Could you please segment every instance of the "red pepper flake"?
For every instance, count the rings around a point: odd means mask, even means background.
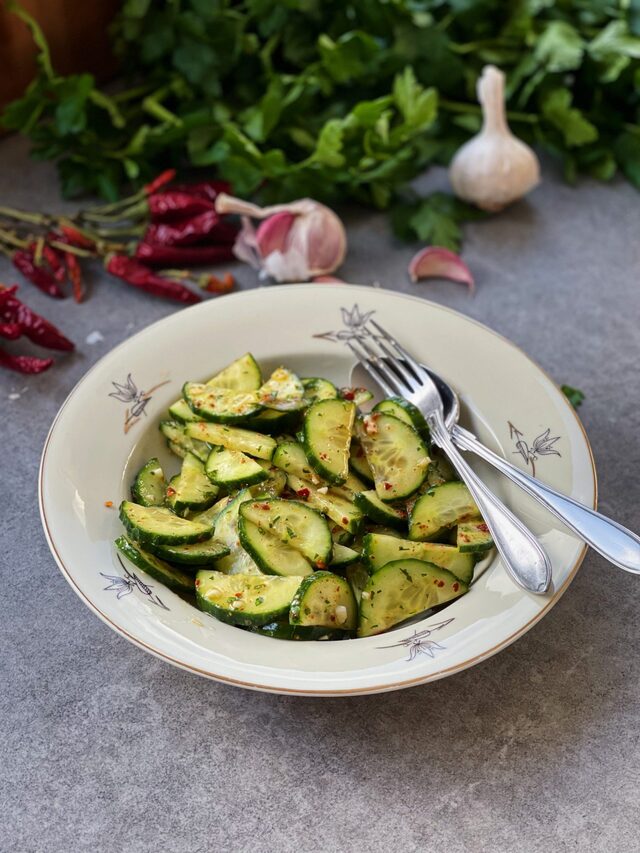
[[[269,503],[260,503],[262,504],[257,504],[257,507],[263,510],[268,510],[271,508]]]
[[[320,560],[316,562],[316,564],[317,568],[322,570],[326,568],[326,563],[323,561]]]
[[[108,508],[109,508],[113,507],[113,501],[109,500],[108,500],[104,502],[104,506]]]
[[[327,453],[325,452],[321,452],[319,455],[321,459],[325,461],[329,458]]]
[[[457,582],[455,582],[452,587],[454,592],[457,592],[459,589],[459,583]]]
[[[174,496],[176,494],[176,490],[172,487],[168,487],[166,491],[167,496],[170,497]]]
[[[354,400],[355,396],[355,391],[351,389],[347,389],[343,391],[342,395],[345,400],[349,400],[350,401]]]
[[[342,523],[346,525],[347,524],[349,523],[349,519],[346,517],[342,517]]]
[[[310,496],[310,490],[306,487],[301,489],[296,492],[297,496],[305,500]]]
[[[196,579],[195,582],[195,586],[198,587],[201,585],[201,581],[198,579]]]
[[[244,594],[241,591],[234,593],[234,595],[237,598],[241,598],[243,595]]]
[[[202,286],[205,291],[209,293],[220,294],[224,294],[229,292],[235,287],[235,278],[231,273],[227,273],[221,278],[214,275],[208,275],[204,277]]]
[[[387,482],[385,482],[384,485],[385,490],[389,490],[393,488],[393,486],[391,483]]]
[[[442,580],[441,580],[437,582],[438,587],[443,587],[445,586],[445,582]]]
[[[486,523],[481,523],[477,525],[477,529],[482,532],[487,533],[489,533],[489,529]]]

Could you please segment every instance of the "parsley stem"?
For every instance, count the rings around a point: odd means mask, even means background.
[[[439,107],[447,111],[455,113],[466,113],[470,114],[481,115],[481,109],[479,105],[465,103],[452,101],[445,99],[439,99]],[[514,111],[507,111],[507,116],[509,120],[516,122],[522,122],[532,124],[537,124],[539,120],[538,117],[532,114]]]

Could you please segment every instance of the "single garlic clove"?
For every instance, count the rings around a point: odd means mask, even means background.
[[[432,246],[419,251],[412,259],[409,265],[409,275],[413,282],[427,278],[438,278],[447,279],[466,284],[472,294],[475,288],[474,278],[468,267],[457,254],[443,247]]]
[[[523,196],[539,183],[540,177],[539,161],[531,148],[512,134],[506,120],[504,101],[504,74],[493,66],[486,66],[478,82],[478,97],[483,111],[483,126],[480,133],[463,145],[456,154],[450,166],[449,174],[452,187],[458,197],[489,211],[497,211]]]
[[[296,218],[295,214],[283,212],[273,215],[262,221],[257,230],[256,235],[257,246],[261,256],[264,258],[274,251],[284,252],[291,229]]]

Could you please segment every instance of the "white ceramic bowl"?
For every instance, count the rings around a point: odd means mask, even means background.
[[[301,695],[349,695],[398,689],[444,677],[488,658],[521,636],[553,606],[574,576],[585,552],[582,543],[513,486],[479,463],[476,468],[539,537],[553,563],[553,590],[545,596],[529,595],[511,582],[498,557],[493,557],[468,594],[422,622],[374,637],[337,642],[291,642],[257,636],[222,623],[196,609],[140,571],[119,560],[112,541],[121,531],[116,507],[128,493],[133,473],[149,457],[157,454],[171,472],[177,465],[156,428],[170,403],[178,397],[184,380],[202,380],[249,349],[267,370],[283,362],[302,375],[321,375],[346,385],[354,360],[344,341],[370,311],[417,356],[445,378],[460,392],[464,423],[495,450],[586,505],[596,506],[596,478],[589,444],[576,414],[551,379],[513,344],[487,328],[455,312],[423,300],[379,289],[352,286],[311,284],[268,287],[219,298],[176,313],[146,329],[113,350],[88,372],[68,397],[54,421],[44,447],[39,482],[41,514],[46,536],[58,566],[81,599],[112,628],[145,650],[192,672],[248,688]]]

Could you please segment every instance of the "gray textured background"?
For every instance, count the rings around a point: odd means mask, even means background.
[[[403,692],[362,698],[317,700],[255,694],[201,679],[154,659],[113,633],[83,606],[55,567],[41,531],[36,502],[36,469],[48,426],[66,395],[91,364],[124,338],[176,308],[94,274],[89,299],[81,306],[49,300],[26,283],[20,290],[27,302],[55,321],[77,342],[79,351],[39,378],[0,373],[3,475],[0,624],[0,850],[13,853],[179,851],[300,851],[448,851],[603,851],[621,853],[639,850],[640,722],[639,580],[611,567],[592,552],[560,604],[526,636],[494,659],[445,681]],[[640,196],[626,185],[565,187],[549,164],[543,187],[508,213],[467,227],[464,255],[477,277],[478,295],[470,300],[463,287],[448,283],[408,284],[405,268],[413,249],[393,242],[384,217],[349,213],[350,251],[343,278],[424,295],[481,320],[513,339],[557,379],[583,389],[588,396],[581,412],[598,463],[601,510],[639,529],[640,411],[638,405],[640,349]],[[0,144],[0,203],[33,208],[62,209],[51,167],[27,161],[24,143],[11,137]],[[256,286],[252,271],[237,269],[240,288]],[[16,281],[9,264],[0,260],[0,281]],[[105,340],[89,346],[84,339],[96,330]],[[424,186],[442,184],[444,176],[433,174]]]

